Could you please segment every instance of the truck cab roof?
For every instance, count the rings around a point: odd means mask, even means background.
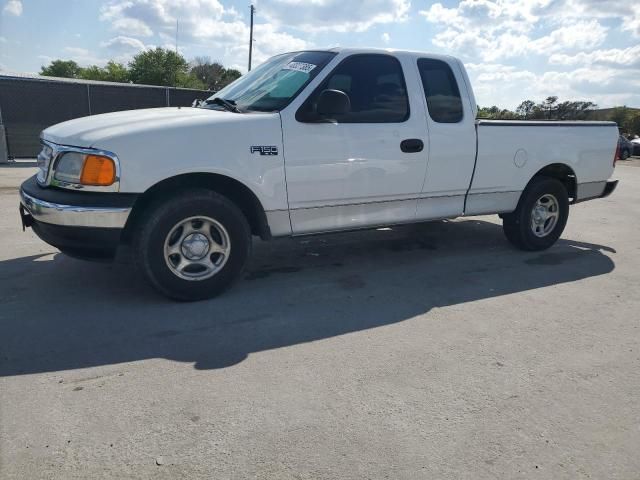
[[[311,49],[314,51],[322,51],[338,53],[347,55],[356,54],[388,54],[400,57],[419,58],[432,58],[458,62],[459,60],[454,56],[429,52],[413,50],[408,50],[388,48],[360,47],[332,47],[328,48],[323,48]]]

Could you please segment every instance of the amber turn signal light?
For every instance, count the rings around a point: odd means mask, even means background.
[[[84,185],[101,186],[108,186],[114,183],[116,179],[115,163],[111,158],[97,155],[87,155],[83,167],[80,179],[80,183]]]

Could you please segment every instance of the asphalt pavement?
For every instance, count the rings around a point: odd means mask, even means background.
[[[640,161],[618,162],[619,188],[611,197],[572,206],[567,229],[558,244],[548,251],[527,253],[513,249],[504,239],[498,217],[489,216],[386,229],[256,243],[250,267],[242,281],[219,299],[191,304],[175,303],[158,296],[125,264],[88,263],[63,256],[19,226],[17,185],[35,170],[27,167],[0,167],[0,479],[80,478],[351,479],[516,479],[639,479],[640,471]]]

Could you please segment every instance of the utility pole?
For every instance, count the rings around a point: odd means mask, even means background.
[[[250,71],[252,66],[252,56],[253,38],[254,18],[255,8],[253,4],[251,4],[250,7],[250,31],[249,50],[248,71]]]

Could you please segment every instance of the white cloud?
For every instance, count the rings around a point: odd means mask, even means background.
[[[569,66],[583,65],[581,66],[598,65],[611,66],[619,68],[640,68],[640,45],[636,45],[625,49],[617,48],[596,50],[589,52],[580,52],[574,55],[558,54],[553,54],[549,59],[549,63],[554,65]]]
[[[556,12],[556,17],[550,21],[546,16],[548,8],[554,3],[549,0],[530,0],[526,2],[514,0],[463,0],[454,8],[447,8],[439,3],[434,4],[428,9],[420,12],[428,22],[444,27],[444,30],[436,34],[433,40],[434,45],[446,49],[466,53],[471,56],[478,55],[487,62],[528,54],[548,55],[555,52],[594,48],[603,43],[607,35],[607,29],[597,19],[579,20],[575,18],[565,18]],[[550,32],[542,34],[535,30],[542,21]]]
[[[23,6],[21,0],[8,0],[2,10],[3,14],[17,16],[21,16],[23,11]]]
[[[155,45],[144,43],[138,39],[125,36],[117,36],[101,43],[100,45],[105,51],[106,56],[111,60],[120,63],[127,64],[137,54],[144,50],[155,48]],[[173,46],[166,46],[166,48],[173,50],[176,46],[172,45]]]
[[[0,37],[0,43],[6,43],[7,41],[7,39],[5,37],[1,36]]]
[[[351,2],[340,0],[271,0],[267,2],[256,1],[259,18],[278,27],[283,26],[308,32],[327,31],[345,32],[350,31],[364,31],[377,24],[385,24],[407,20],[410,7],[410,0],[374,0]],[[214,22],[220,25],[237,23],[245,18],[244,12],[239,12],[233,7],[227,7],[218,0],[110,0],[101,10],[100,18],[111,23],[113,29],[130,36],[148,36],[150,32],[157,33],[175,29],[176,18],[185,32],[190,32],[202,22]]]
[[[579,49],[590,49],[598,46],[602,44],[606,38],[607,34],[607,28],[603,27],[597,20],[592,20],[587,22],[578,22],[558,28],[547,35],[534,40],[527,45],[527,49],[539,54],[547,54],[552,52]]]
[[[213,42],[217,45],[231,45],[237,43],[248,43],[249,35],[249,30],[246,24],[240,21],[226,22],[221,20],[211,19],[205,19],[197,23],[191,31],[185,35],[192,37],[190,39],[200,42]]]
[[[140,20],[133,18],[114,18],[111,26],[113,30],[127,35],[147,37],[152,36],[153,32],[149,26]]]
[[[55,58],[51,56],[40,54],[41,55],[37,55],[36,59],[37,58],[46,64],[51,63]]]
[[[106,41],[101,43],[100,46],[114,51],[123,52],[138,52],[144,50],[148,48],[144,43],[137,39],[129,37],[123,36],[118,36]]]
[[[574,19],[596,18],[605,19],[614,19],[619,20],[623,31],[629,31],[636,37],[640,37],[640,10],[637,6],[637,3],[632,0],[567,0],[560,2],[561,1],[550,2],[543,11],[548,18]]]
[[[513,0],[463,0],[454,8],[448,8],[439,3],[435,3],[429,9],[418,12],[430,22],[463,31],[469,29],[478,30],[482,28],[490,34],[494,34],[499,30],[516,32],[521,33],[530,31],[537,20],[536,9],[545,3],[549,3],[548,0],[531,0],[527,1]]]
[[[495,103],[512,108],[526,97],[539,100],[549,95],[557,95],[564,99],[591,100],[607,107],[620,102],[630,104],[640,104],[640,45],[623,46],[635,35],[640,37],[640,10],[630,0],[460,0],[451,7],[437,2],[419,13],[437,29],[431,43],[447,51],[456,53],[467,63],[480,105]],[[632,33],[621,40],[609,34],[615,30]],[[614,41],[621,47],[616,48],[609,47]],[[524,63],[535,67],[522,68]],[[508,65],[509,61],[521,66]]]
[[[280,32],[271,24],[256,24],[254,32],[253,65],[261,63],[270,57],[279,53],[289,51],[304,50],[312,46],[309,42],[295,37],[286,33]],[[246,63],[248,56],[248,42],[235,43],[226,47],[226,55],[233,66],[240,71],[246,71]],[[248,38],[248,28],[242,38]]]
[[[101,8],[100,20],[110,22],[113,29],[129,36],[149,36],[153,34],[170,33],[174,36],[177,20],[179,23],[179,30],[186,36],[190,36],[191,32],[195,31],[202,22],[220,22],[225,12],[223,5],[217,0],[112,0]]]
[[[572,71],[549,71],[540,73],[519,69],[510,65],[484,63],[480,64],[468,63],[467,67],[479,105],[488,106],[498,103],[500,107],[514,109],[522,100],[529,99],[538,101],[555,94],[562,99],[593,101],[601,106],[610,106],[624,104],[640,104],[640,69],[628,70],[629,75],[623,75],[621,71],[615,69],[599,67],[579,68]]]
[[[631,75],[622,75],[620,71],[611,68],[595,67],[581,68],[567,72],[558,72],[554,71],[546,72],[539,77],[539,82],[536,86],[537,90],[550,95],[553,90],[562,97],[583,100],[592,100],[603,106],[609,106],[617,104],[616,100],[623,98],[636,104],[640,101],[640,70],[628,71]]]
[[[409,0],[378,0],[358,1],[332,0],[272,0],[267,3],[258,3],[258,12],[263,15],[272,23],[307,32],[333,31],[338,32],[363,32],[377,24],[386,24],[406,21],[411,4]]]
[[[515,108],[523,99],[524,101],[522,84],[530,85],[536,81],[536,75],[532,72],[525,70],[516,69],[515,67],[501,64],[489,63],[476,64],[472,63],[467,63],[466,67],[470,77],[476,97],[477,102],[481,106],[489,106],[498,103],[501,108]],[[529,96],[533,96],[532,92],[526,91],[524,95]]]
[[[76,62],[81,66],[96,65],[101,66],[107,64],[107,59],[97,56],[89,50],[81,47],[76,47],[68,46],[64,48],[65,56],[68,59],[70,59]],[[38,57],[44,59],[45,56]]]
[[[115,38],[105,43],[105,47],[134,47],[134,37],[148,37],[155,34],[166,44],[175,45],[176,21],[178,19],[178,41],[182,50],[188,50],[195,47],[220,50],[224,52],[224,62],[233,65],[245,65],[248,54],[249,29],[241,14],[233,7],[227,8],[217,0],[112,0],[101,9],[101,20],[110,23],[112,29],[122,33],[116,45]],[[273,23],[256,23],[254,34],[254,59],[257,64],[270,56],[281,52],[307,48],[311,43],[281,30]],[[142,41],[135,47],[142,48]]]
[[[298,38],[286,33],[278,31],[272,24],[260,24],[256,26],[254,34],[254,47],[258,50],[259,54],[266,56],[270,56],[287,51],[293,51],[302,50],[310,47],[310,43],[305,40]]]
[[[391,39],[390,35],[386,32],[385,32],[381,35],[381,39],[384,44],[389,44],[391,40]]]

